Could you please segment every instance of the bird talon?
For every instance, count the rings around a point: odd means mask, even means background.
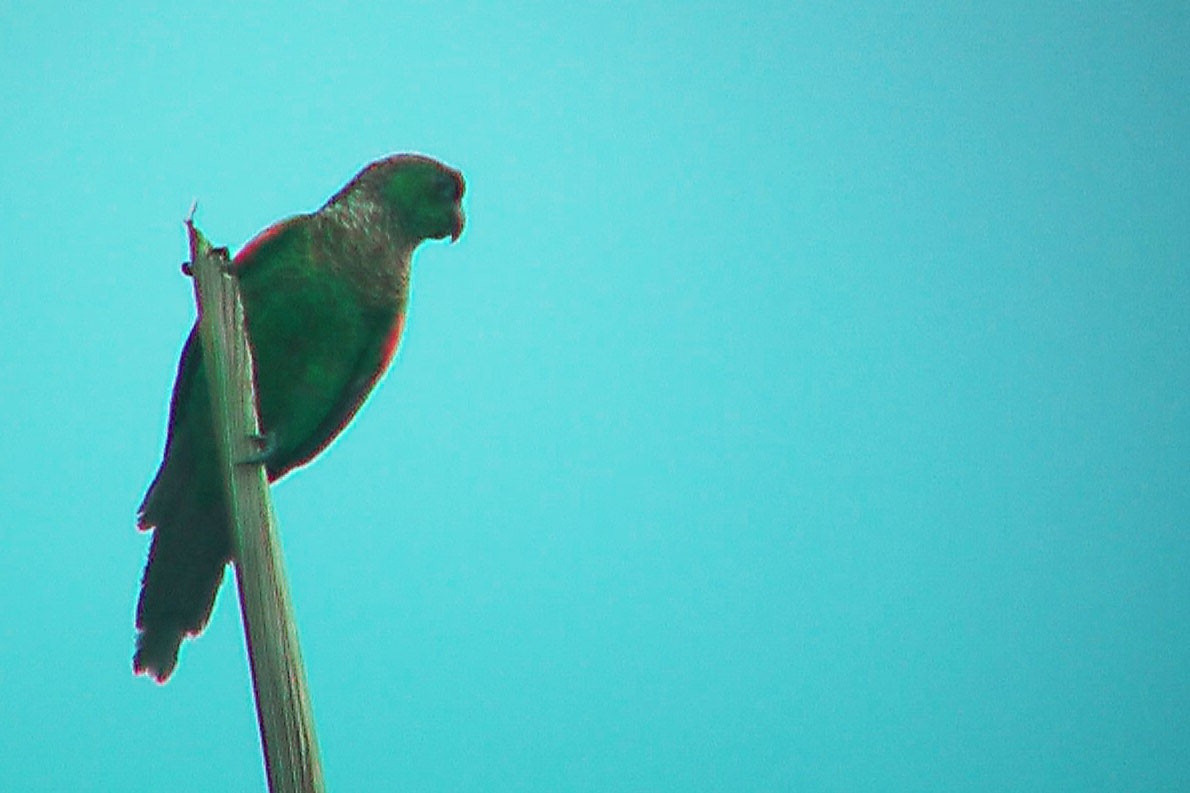
[[[212,249],[211,254],[218,259],[218,266],[223,274],[232,276],[237,275],[229,258],[229,250],[225,247]],[[189,261],[181,263],[181,270],[184,275],[193,277],[193,263]]]
[[[216,248],[211,251],[212,255],[218,258],[221,271],[226,275],[230,275],[234,276],[236,274],[230,258],[229,249],[225,247]]]
[[[256,450],[237,462],[241,465],[254,465],[268,462],[276,450],[277,446],[275,433],[271,432],[261,433],[248,435],[248,440],[257,446]]]

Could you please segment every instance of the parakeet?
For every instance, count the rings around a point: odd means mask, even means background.
[[[423,155],[400,154],[374,162],[359,173],[318,211],[279,222],[255,237],[234,258],[231,269],[239,281],[247,331],[253,354],[259,418],[266,442],[265,465],[270,482],[318,455],[349,423],[392,359],[405,322],[412,252],[424,239],[458,238],[465,222],[461,202],[465,187],[461,173]],[[164,682],[173,672],[182,638],[203,631],[233,548],[218,463],[202,351],[195,325],[182,351],[172,397],[164,459],[138,511],[138,529],[154,531],[136,611],[138,638],[133,669]]]

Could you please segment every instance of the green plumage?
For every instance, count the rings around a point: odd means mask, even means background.
[[[232,267],[240,282],[246,324],[253,353],[260,424],[270,443],[266,468],[271,481],[310,460],[326,447],[350,421],[391,360],[404,324],[412,252],[425,239],[457,238],[463,227],[461,174],[435,161],[418,155],[397,155],[369,165],[317,212],[285,220],[260,234],[236,256]],[[173,671],[182,638],[200,632],[207,622],[232,549],[225,499],[218,471],[205,371],[196,327],[183,348],[173,395],[164,460],[139,510],[138,528],[154,531],[137,610],[138,645],[133,668],[164,682]]]

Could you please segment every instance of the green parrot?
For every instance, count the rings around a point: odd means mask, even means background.
[[[253,353],[260,424],[266,442],[263,457],[270,482],[318,455],[350,422],[391,361],[404,326],[413,250],[425,239],[458,238],[465,223],[461,203],[465,183],[459,172],[423,155],[400,154],[374,162],[359,173],[318,211],[284,220],[259,234],[238,253],[230,266],[239,281],[247,331]],[[195,325],[183,349],[172,396],[164,459],[138,511],[138,529],[154,530],[135,616],[139,633],[133,668],[163,683],[173,673],[182,639],[202,632],[210,616],[217,591],[233,551],[225,497],[219,473],[202,350]]]

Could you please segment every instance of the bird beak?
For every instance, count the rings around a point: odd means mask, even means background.
[[[450,234],[452,243],[456,242],[459,238],[465,225],[465,216],[461,206],[456,208],[454,221],[454,224]]]

